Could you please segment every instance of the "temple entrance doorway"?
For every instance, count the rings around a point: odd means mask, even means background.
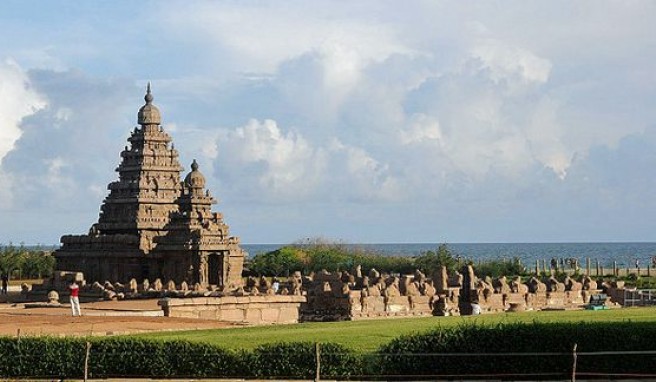
[[[211,285],[220,285],[220,258],[217,253],[213,253],[208,255],[208,283]]]

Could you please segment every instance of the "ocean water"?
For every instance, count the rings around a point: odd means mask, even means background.
[[[504,259],[518,258],[528,266],[533,266],[537,260],[545,260],[567,258],[578,258],[580,264],[584,266],[586,258],[590,258],[594,267],[597,260],[602,266],[610,266],[615,260],[619,267],[634,267],[637,259],[641,268],[652,264],[652,260],[656,255],[656,243],[648,242],[618,243],[612,243],[460,243],[446,244],[456,256],[473,260]],[[382,255],[391,256],[417,256],[429,250],[436,250],[439,245],[438,243],[387,243],[383,244],[345,244],[347,246]],[[245,244],[241,247],[248,252],[250,257],[280,248],[282,244]]]

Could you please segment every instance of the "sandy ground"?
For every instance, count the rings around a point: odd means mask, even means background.
[[[189,330],[235,327],[234,324],[215,321],[157,316],[162,311],[157,305],[157,300],[140,300],[136,301],[102,302],[81,304],[82,317],[72,317],[69,306],[54,308],[25,308],[24,304],[0,304],[0,335],[16,336],[20,332],[20,336],[33,335],[77,336],[94,335],[112,335],[138,333],[156,331]]]

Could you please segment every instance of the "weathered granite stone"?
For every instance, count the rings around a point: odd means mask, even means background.
[[[220,213],[211,211],[211,207],[216,201],[205,188],[205,180],[195,159],[191,165],[191,169],[182,182],[178,151],[173,146],[171,137],[162,129],[159,109],[154,104],[149,84],[145,98],[146,103],[138,112],[138,125],[128,137],[129,144],[121,153],[121,162],[117,168],[119,179],[108,185],[109,193],[103,202],[97,223],[93,224],[86,235],[66,235],[61,238],[62,247],[54,253],[58,269],[81,271],[89,282],[155,279],[172,280],[177,283],[184,281],[192,285],[200,283],[204,289],[210,286],[237,286],[241,284],[244,254],[237,237],[232,237]],[[130,288],[133,294],[137,288]]]
[[[49,305],[50,304],[59,304],[59,294],[57,291],[53,290],[49,292],[48,292],[47,296]]]

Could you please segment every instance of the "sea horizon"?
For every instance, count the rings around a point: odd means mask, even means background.
[[[545,260],[575,258],[579,260],[580,264],[584,264],[586,259],[590,258],[594,266],[597,261],[603,266],[608,266],[616,262],[619,267],[635,267],[636,261],[642,266],[656,264],[656,242],[644,241],[568,242],[489,242],[449,243],[431,242],[419,243],[415,242],[359,243],[353,243],[337,240],[333,241],[327,240],[328,244],[332,242],[369,253],[385,256],[398,256],[409,257],[418,256],[429,251],[434,251],[442,244],[446,244],[450,251],[456,256],[476,261],[480,260],[507,259],[518,258],[527,266],[534,266],[536,262]],[[303,244],[302,240],[291,243],[266,243],[248,244],[242,243],[241,247],[247,252],[250,258],[256,255],[272,251],[288,245]],[[21,244],[25,247],[31,249],[56,250],[60,245],[49,245],[39,244],[33,245]],[[10,244],[0,244],[1,248]],[[15,246],[22,245],[11,243]]]

